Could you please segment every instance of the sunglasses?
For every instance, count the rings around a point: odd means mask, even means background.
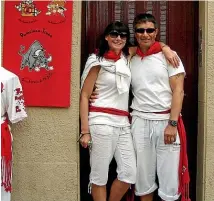
[[[145,33],[145,32],[149,34],[153,33],[156,29],[154,28],[146,28],[148,29],[142,28],[136,28],[135,31],[137,33]]]
[[[127,39],[128,35],[126,32],[119,32],[115,30],[110,32],[109,31],[109,36],[112,38],[117,38],[119,35],[121,39]]]

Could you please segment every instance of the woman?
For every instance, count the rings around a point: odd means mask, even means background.
[[[117,173],[118,175],[112,185],[110,193],[109,201],[120,201],[123,196],[126,192],[130,185],[135,183],[136,179],[136,161],[130,129],[128,107],[129,91],[131,76],[127,58],[129,52],[128,48],[130,35],[128,27],[120,22],[114,22],[107,26],[102,37],[101,36],[100,45],[97,54],[92,54],[88,59],[82,76],[81,85],[80,115],[81,119],[81,130],[80,143],[86,149],[92,140],[93,146],[91,147],[90,158],[91,171],[90,176],[90,183],[92,186],[92,194],[94,201],[106,201],[106,185],[108,178],[108,172],[109,164],[114,156],[117,164]],[[93,91],[95,84],[100,97],[89,106],[89,99]],[[162,50],[159,45],[155,51],[158,52]]]
[[[108,178],[108,172],[109,164],[114,156],[117,163],[117,168],[118,178],[113,182],[109,200],[112,201],[119,201],[125,193],[131,184],[134,184],[136,179],[136,162],[130,129],[130,125],[128,117],[128,103],[131,75],[127,60],[128,52],[128,43],[130,35],[128,27],[120,22],[114,22],[107,26],[101,39],[97,55],[93,54],[88,58],[82,78],[82,85],[80,105],[81,127],[81,132],[82,136],[80,140],[82,146],[87,148],[88,142],[92,139],[93,145],[90,155],[90,162],[91,166],[90,181],[92,185],[92,194],[94,201],[106,201],[106,185]],[[95,83],[99,90],[99,100],[97,101],[89,107],[89,98],[93,90]],[[108,109],[105,112],[104,107]]]

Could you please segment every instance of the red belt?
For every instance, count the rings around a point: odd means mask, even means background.
[[[12,173],[12,140],[11,135],[8,124],[8,121],[5,121],[5,122],[1,124],[1,184],[4,188],[6,192],[11,192],[11,183],[12,177],[11,179]]]
[[[165,111],[159,112],[153,112],[151,113],[160,114],[168,114],[172,111],[170,109]]]

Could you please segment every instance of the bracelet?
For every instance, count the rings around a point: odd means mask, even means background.
[[[163,49],[165,47],[169,47],[169,46],[165,44],[165,46],[164,44],[161,48]]]
[[[89,134],[90,136],[90,132],[86,133],[81,133],[83,132],[79,133],[82,135]]]
[[[78,140],[76,141],[79,142],[83,135],[88,134],[90,135],[89,131],[88,133],[83,133],[81,132]]]

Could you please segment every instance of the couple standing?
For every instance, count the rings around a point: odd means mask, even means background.
[[[158,193],[163,201],[170,201],[177,200],[182,194],[182,200],[189,201],[188,188],[189,179],[186,149],[186,135],[180,113],[181,111],[184,93],[183,88],[185,72],[182,62],[178,62],[178,58],[176,54],[171,51],[169,47],[155,41],[158,32],[156,20],[151,14],[144,13],[136,16],[133,23],[136,40],[138,44],[137,49],[129,49],[129,43],[130,35],[128,27],[120,22],[116,22],[112,23],[107,26],[101,39],[99,48],[96,54],[92,54],[87,60],[81,81],[81,95],[80,106],[81,130],[80,143],[85,148],[91,145],[90,160],[91,169],[90,178],[90,183],[92,186],[92,194],[94,201],[106,201],[106,185],[108,178],[108,172],[109,164],[114,156],[117,164],[117,178],[112,184],[109,201],[120,201],[130,186],[130,184],[135,184],[135,194],[140,197],[141,201],[152,201],[153,197],[153,192],[157,189],[156,178],[156,173],[159,181],[159,186]],[[134,97],[131,104],[132,112],[132,121],[130,127],[128,107],[129,93],[130,83],[132,92]],[[95,84],[97,88],[98,97],[93,103],[89,104],[89,100],[92,95]],[[175,67],[167,63],[166,58],[170,58],[171,62]]]

